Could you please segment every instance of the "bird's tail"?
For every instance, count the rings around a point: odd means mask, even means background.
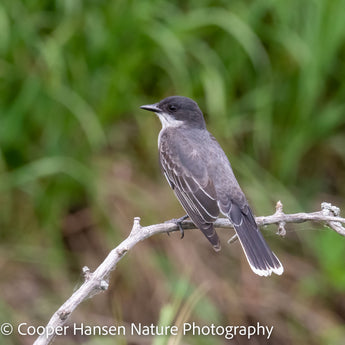
[[[268,246],[263,237],[257,226],[254,226],[255,220],[253,224],[248,217],[243,217],[242,222],[238,225],[234,225],[236,232],[241,244],[244,251],[249,264],[253,272],[261,276],[269,276],[272,272],[276,274],[281,275],[284,270],[282,264],[276,256],[271,250]]]

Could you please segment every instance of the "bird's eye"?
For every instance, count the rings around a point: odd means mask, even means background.
[[[173,112],[177,110],[177,107],[174,105],[172,104],[168,106],[168,108],[170,111],[174,111]]]

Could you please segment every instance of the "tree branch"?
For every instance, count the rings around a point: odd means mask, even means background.
[[[139,242],[159,233],[167,233],[179,230],[178,226],[173,221],[168,221],[164,223],[143,227],[140,224],[140,217],[135,217],[131,233],[126,239],[110,252],[106,258],[94,272],[91,272],[88,267],[83,267],[84,282],[60,308],[54,313],[45,329],[45,334],[40,335],[33,344],[36,345],[46,345],[51,343],[56,335],[56,331],[62,328],[71,314],[84,300],[93,296],[103,291],[107,290],[110,273],[115,269],[118,262],[123,258],[125,254]],[[323,223],[341,235],[345,237],[345,218],[339,217],[340,209],[325,202],[321,204],[321,212],[306,213],[284,214],[282,202],[278,201],[276,207],[276,212],[272,215],[268,216],[256,217],[256,221],[259,226],[274,224],[278,225],[278,235],[285,236],[286,232],[285,227],[286,223],[299,223],[309,221]],[[233,228],[231,222],[225,218],[220,218],[214,224],[216,228]],[[184,221],[182,225],[184,229],[196,229],[195,225],[190,221]],[[228,242],[233,242],[238,238],[235,234]]]

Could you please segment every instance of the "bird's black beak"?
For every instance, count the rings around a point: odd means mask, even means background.
[[[154,103],[156,104],[144,105],[140,106],[140,108],[145,110],[157,113],[161,112],[161,110],[158,106],[158,103]]]

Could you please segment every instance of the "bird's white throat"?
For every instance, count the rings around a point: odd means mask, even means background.
[[[170,114],[162,112],[158,113],[156,113],[159,118],[162,125],[162,129],[164,129],[168,127],[178,127],[182,125],[183,123],[183,121],[177,120],[170,115]]]

